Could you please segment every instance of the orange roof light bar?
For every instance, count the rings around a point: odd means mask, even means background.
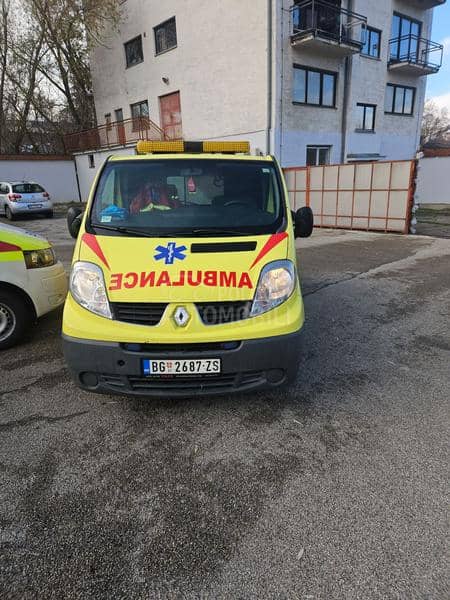
[[[202,141],[204,142],[178,140],[170,141],[149,141],[141,140],[137,143],[136,150],[136,154],[163,153],[222,153],[235,154],[239,153],[250,154],[250,143],[247,141]]]

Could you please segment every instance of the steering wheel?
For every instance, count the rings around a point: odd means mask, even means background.
[[[226,207],[240,205],[247,207],[248,205],[246,201],[240,200],[232,200],[223,204],[224,207]]]

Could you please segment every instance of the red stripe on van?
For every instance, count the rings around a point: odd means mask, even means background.
[[[95,235],[91,234],[85,232],[82,237],[82,241],[90,248],[108,269],[110,269],[108,262],[101,248]]]
[[[7,243],[8,242],[1,242],[0,240],[0,252],[12,252],[21,251],[22,249],[16,245]]]
[[[276,246],[289,236],[287,232],[278,233],[274,234],[268,239],[266,243],[261,250],[252,264],[250,268],[251,269],[269,252]]]

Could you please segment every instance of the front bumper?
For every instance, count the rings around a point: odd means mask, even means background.
[[[62,262],[58,262],[54,265],[47,267],[27,270],[28,278],[28,286],[27,291],[32,299],[35,307],[37,318],[53,310],[64,303],[68,289],[68,281]]]
[[[100,393],[155,397],[190,397],[200,395],[222,394],[274,388],[291,383],[295,380],[298,369],[300,330],[294,333],[274,337],[213,344],[173,344],[173,350],[167,345],[150,344],[146,345],[113,343],[78,339],[63,335],[63,348],[66,361],[74,380],[79,387],[94,392]],[[220,375],[179,377],[147,377],[143,374],[142,359],[183,359],[194,358],[222,358],[222,371]]]

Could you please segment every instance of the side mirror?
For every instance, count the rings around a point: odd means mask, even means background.
[[[76,207],[70,207],[67,213],[67,224],[70,235],[75,239],[77,238],[81,225],[84,213],[82,208]]]
[[[310,207],[304,206],[296,211],[293,215],[294,227],[294,233],[296,238],[304,238],[308,237],[312,234],[314,223],[313,213]]]

